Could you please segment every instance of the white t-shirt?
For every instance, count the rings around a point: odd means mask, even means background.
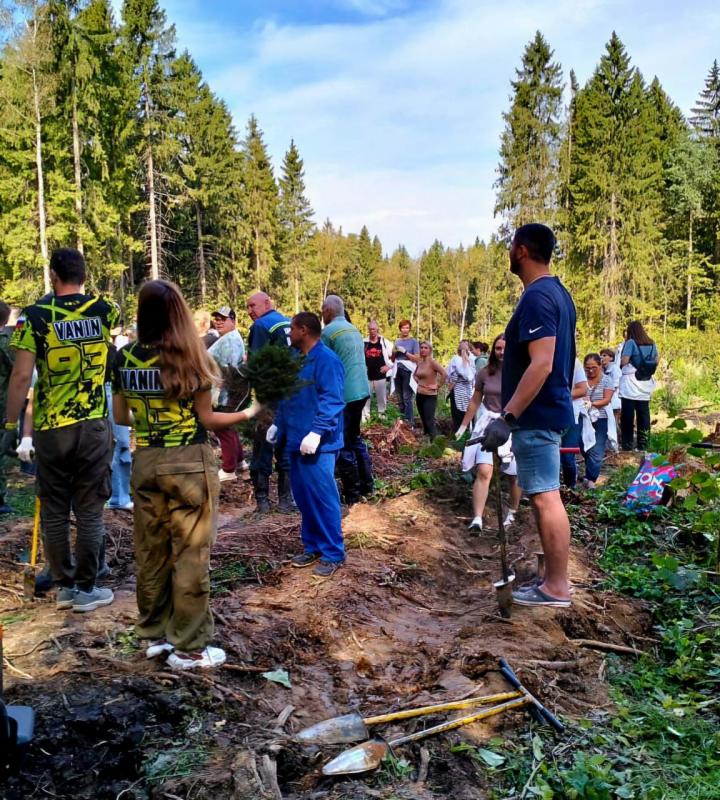
[[[578,383],[586,382],[587,378],[582,364],[579,359],[576,358],[574,367],[572,391]],[[584,401],[584,396],[573,400],[572,402],[575,421],[577,423]]]

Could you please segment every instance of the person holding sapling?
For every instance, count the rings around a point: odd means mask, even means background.
[[[259,417],[255,424],[250,472],[255,496],[257,514],[270,512],[269,489],[274,457],[278,478],[278,507],[280,511],[287,512],[292,511],[294,506],[289,477],[289,461],[283,441],[279,441],[273,446],[266,441],[266,434],[272,422],[272,414],[268,413]],[[246,305],[248,314],[253,322],[250,328],[248,339],[248,348],[251,358],[261,350],[269,346],[282,349],[290,349],[290,322],[288,318],[275,309],[272,299],[264,292],[256,292],[248,298]],[[274,404],[269,404],[269,409],[274,408]]]
[[[137,444],[133,464],[131,481],[134,499],[134,535],[137,577],[138,637],[148,640],[147,657],[166,656],[170,668],[182,670],[220,666],[225,660],[224,650],[210,645],[214,630],[209,603],[209,552],[216,535],[219,482],[214,454],[207,440],[207,430],[223,430],[253,417],[260,408],[256,403],[241,412],[223,413],[212,410],[212,386],[221,380],[218,368],[195,332],[191,313],[177,285],[157,279],[143,284],[138,295],[137,340],[119,350],[113,376],[113,410],[116,423],[134,426]]]
[[[290,338],[293,346],[304,356],[298,378],[299,390],[279,404],[273,425],[267,431],[267,441],[273,444],[284,437],[290,459],[290,475],[293,494],[302,516],[301,535],[304,552],[292,558],[292,566],[302,568],[317,564],[314,573],[322,577],[330,577],[346,559],[341,526],[341,504],[334,473],[336,460],[343,445],[343,416],[345,408],[344,390],[345,370],[339,357],[321,341],[321,325],[318,316],[302,311],[291,319]]]
[[[419,357],[420,352],[418,340],[410,336],[411,325],[409,320],[403,319],[399,324],[400,337],[395,340],[393,356],[396,365],[395,382],[396,391],[400,408],[406,420],[412,425],[414,424],[414,392],[411,382]]]
[[[622,372],[619,388],[621,403],[621,431],[622,449],[627,452],[633,449],[633,437],[635,422],[637,423],[637,450],[644,450],[647,446],[651,426],[650,411],[650,398],[656,387],[654,376],[659,359],[658,349],[639,321],[632,321],[627,328],[620,361]]]

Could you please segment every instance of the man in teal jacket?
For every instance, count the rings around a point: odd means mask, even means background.
[[[339,358],[320,341],[321,331],[320,321],[316,315],[308,312],[300,312],[290,321],[290,343],[304,355],[303,364],[298,377],[300,389],[278,406],[274,423],[268,431],[267,439],[271,444],[284,439],[290,459],[290,477],[293,495],[302,516],[301,535],[305,552],[291,559],[294,567],[307,567],[319,560],[314,573],[329,578],[346,559],[341,526],[341,505],[334,474],[336,458],[343,444],[344,368]]]
[[[346,319],[344,304],[341,298],[336,295],[327,295],[322,307],[322,313],[325,326],[322,333],[322,341],[338,355],[345,369],[345,381],[344,442],[338,457],[338,471],[342,484],[345,503],[349,506],[360,500],[361,496],[371,495],[374,487],[372,465],[366,445],[360,434],[362,413],[369,394],[363,338],[358,329]]]

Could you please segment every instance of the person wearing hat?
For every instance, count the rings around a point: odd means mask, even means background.
[[[234,310],[228,306],[222,306],[211,314],[213,324],[219,335],[219,339],[207,350],[219,367],[224,377],[229,371],[238,369],[243,363],[245,356],[245,346],[241,335],[236,328],[236,315]],[[220,482],[237,479],[236,468],[244,462],[243,446],[235,428],[227,428],[216,432],[221,448],[221,467],[219,471]],[[228,396],[226,388],[221,388],[216,405],[219,410],[225,410],[228,405]]]

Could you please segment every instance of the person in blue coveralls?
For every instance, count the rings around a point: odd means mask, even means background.
[[[253,447],[250,471],[258,513],[263,514],[270,511],[269,492],[270,479],[273,469],[273,455],[275,459],[278,479],[278,509],[283,512],[289,512],[295,510],[289,482],[289,461],[283,440],[279,440],[275,447],[266,441],[266,434],[272,420],[261,413],[256,420],[253,438]],[[248,298],[246,306],[249,315],[253,322],[249,330],[248,348],[250,355],[268,344],[284,347],[290,347],[289,333],[290,320],[275,309],[272,299],[264,292],[256,292]]]
[[[313,572],[322,577],[330,577],[346,559],[341,524],[341,503],[334,475],[336,459],[343,444],[344,383],[345,371],[340,358],[321,341],[321,324],[316,314],[302,311],[293,317],[290,324],[290,343],[305,356],[298,380],[301,388],[293,395],[280,403],[274,421],[267,434],[268,443],[274,444],[278,439],[285,439],[290,461],[290,477],[293,495],[302,516],[301,533],[304,552],[291,560],[294,567],[307,567],[318,562]]]

